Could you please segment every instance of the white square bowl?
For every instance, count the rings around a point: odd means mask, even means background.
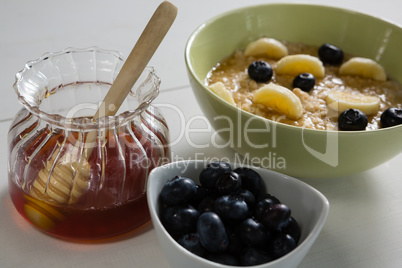
[[[233,163],[230,163],[232,169],[239,167],[246,167],[251,168],[260,174],[265,184],[268,193],[272,194],[291,209],[292,215],[300,225],[301,231],[301,237],[297,247],[285,256],[265,264],[254,266],[260,268],[287,267],[297,267],[305,256],[315,241],[324,226],[329,210],[329,203],[326,197],[317,190],[305,183],[295,178],[266,169]],[[148,203],[152,220],[160,245],[172,267],[177,268],[184,267],[198,268],[215,267],[234,267],[213,262],[198,256],[188,251],[176,242],[170,235],[163,226],[159,218],[160,203],[159,198],[160,192],[166,181],[178,175],[190,178],[199,184],[199,175],[201,171],[208,163],[201,160],[190,160],[170,163],[153,169],[149,176],[147,187],[147,193]]]

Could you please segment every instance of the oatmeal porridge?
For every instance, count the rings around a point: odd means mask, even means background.
[[[265,118],[291,125],[322,130],[338,130],[338,118],[343,111],[348,108],[356,108],[366,112],[367,124],[363,129],[370,130],[381,128],[380,117],[387,108],[393,107],[398,109],[402,108],[402,85],[394,80],[377,70],[383,68],[378,64],[368,59],[356,58],[362,62],[353,63],[354,57],[350,55],[344,54],[341,62],[337,64],[325,63],[320,62],[319,47],[300,43],[280,42],[279,47],[280,52],[276,51],[269,55],[264,55],[260,53],[248,53],[246,49],[238,50],[217,64],[208,74],[206,78],[206,85],[210,87],[217,83],[222,83],[219,95],[241,109]],[[300,105],[300,112],[296,111],[296,117],[275,106],[283,106],[283,98],[278,100],[274,106],[263,101],[258,101],[256,97],[258,91],[264,90],[268,87],[270,92],[275,91],[275,95],[292,94],[291,98],[297,97],[290,105]],[[251,78],[249,66],[256,61],[269,63],[272,73],[268,76],[269,81]],[[294,80],[299,72],[314,73],[315,82],[310,90],[306,91],[294,86]],[[339,109],[333,107],[329,100],[337,97],[346,98],[346,104],[353,103],[349,106],[342,106],[345,100],[337,102]],[[290,92],[277,92],[273,85],[285,88]],[[292,54],[299,60],[303,56],[307,58],[290,64]],[[299,65],[308,66],[305,72],[303,68],[297,70]],[[282,63],[286,58],[287,66],[283,68]],[[352,66],[346,67],[345,63],[349,61]],[[317,68],[322,68],[322,73],[316,72]],[[375,68],[371,73],[366,70]],[[268,96],[264,98],[272,98],[272,94]],[[313,56],[308,59],[306,55]],[[366,63],[362,61],[371,61]]]

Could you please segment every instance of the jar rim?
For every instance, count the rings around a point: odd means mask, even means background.
[[[95,120],[87,117],[68,118],[62,115],[55,113],[49,113],[44,111],[39,107],[42,99],[37,99],[33,100],[31,96],[26,96],[22,83],[26,83],[23,79],[32,68],[46,61],[68,54],[77,52],[80,53],[86,52],[91,53],[101,53],[110,55],[116,58],[116,61],[123,63],[125,59],[120,51],[102,49],[95,46],[86,48],[78,48],[70,47],[58,52],[49,52],[45,53],[37,59],[28,61],[22,70],[16,73],[13,87],[18,97],[19,102],[31,113],[47,123],[57,126],[64,129],[70,129],[91,130],[103,128],[108,128],[111,126],[118,126],[132,120],[146,110],[159,93],[159,89],[161,81],[152,66],[147,66],[144,70],[142,75],[147,75],[139,85],[135,84],[131,90],[127,98],[136,98],[138,105],[135,109],[131,109],[114,116],[104,116]],[[138,92],[139,88],[146,86],[152,88],[146,92]],[[47,90],[44,94],[49,94],[54,88]],[[87,83],[95,83],[101,81],[87,81]],[[40,98],[40,94],[34,98]],[[30,82],[35,83],[35,81]]]

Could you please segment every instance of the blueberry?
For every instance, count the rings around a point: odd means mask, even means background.
[[[184,204],[196,196],[197,190],[196,184],[193,180],[183,177],[177,176],[168,180],[163,187],[160,194],[161,201],[165,204],[169,206],[181,204]]]
[[[272,253],[274,258],[279,258],[285,255],[291,251],[295,248],[296,248],[296,243],[294,239],[289,235],[288,234],[276,233],[272,240]]]
[[[197,232],[199,236],[200,241],[204,248],[210,252],[221,252],[225,251],[228,246],[229,242],[228,236],[226,232],[225,227],[219,216],[213,212],[206,212],[201,214],[198,220],[197,225]]]
[[[316,80],[313,74],[309,73],[302,73],[300,74],[294,78],[293,83],[293,88],[298,88],[302,90],[303,91],[308,92],[315,87]]]
[[[248,73],[249,77],[257,82],[265,83],[269,81],[272,78],[273,74],[273,70],[270,64],[264,61],[254,61],[249,65],[248,69]]]
[[[262,221],[262,218],[264,214],[264,212],[274,204],[273,200],[270,198],[264,198],[266,199],[261,199],[261,200],[257,202],[254,210],[253,217],[258,221]]]
[[[325,43],[318,49],[318,53],[320,60],[324,63],[332,65],[338,65],[342,63],[344,56],[344,54],[342,50],[338,47],[331,44]]]
[[[193,207],[198,208],[200,203],[203,199],[209,195],[208,191],[209,190],[204,187],[200,185],[196,185],[196,192],[195,196],[191,199],[189,203],[190,203]]]
[[[181,235],[195,231],[198,218],[200,215],[198,211],[193,207],[189,205],[178,205],[176,206],[166,207],[162,209],[161,214],[161,221],[163,225],[170,234],[174,236]]]
[[[233,171],[240,175],[242,182],[242,188],[243,188],[250,191],[256,198],[260,195],[265,193],[265,186],[263,181],[261,177],[257,172],[252,169],[243,167],[245,168],[237,168]]]
[[[250,266],[257,265],[269,262],[273,260],[274,259],[271,255],[264,251],[260,249],[250,247],[246,249],[245,249],[243,253],[240,257],[240,259],[241,265],[246,266]]]
[[[226,250],[227,252],[238,256],[239,255],[240,255],[246,245],[240,237],[240,235],[238,231],[232,231],[228,228],[227,227],[227,231],[229,239],[229,244]]]
[[[289,221],[287,225],[283,230],[283,233],[289,234],[295,241],[297,245],[298,241],[299,242],[301,234],[301,230],[300,227],[297,222],[293,217],[290,217]]]
[[[199,256],[203,256],[205,252],[205,250],[203,246],[201,244],[199,236],[197,233],[190,233],[184,235],[176,241],[179,243],[179,244],[189,251]]]
[[[230,254],[226,253],[211,253],[206,256],[206,258],[209,260],[214,262],[232,266],[239,266],[239,260],[234,256]]]
[[[201,214],[205,212],[212,211],[213,211],[215,199],[217,199],[213,196],[206,196],[199,204],[198,209]]]
[[[338,118],[338,126],[339,130],[352,131],[365,130],[368,123],[368,119],[366,115],[364,113],[357,109],[348,109],[341,113]]]
[[[269,230],[281,230],[288,225],[289,220],[291,216],[291,211],[289,207],[284,204],[275,204],[265,211],[263,217],[262,221],[265,227]]]
[[[231,195],[227,195],[219,197],[215,200],[214,207],[214,211],[223,219],[228,221],[232,221],[234,223],[243,220],[248,217],[249,210],[247,204],[243,198]]]
[[[239,228],[239,235],[243,242],[249,246],[256,246],[261,247],[266,243],[268,236],[268,234],[266,228],[261,223],[257,222],[251,218],[249,218],[240,223]]]
[[[214,189],[216,185],[216,182],[220,176],[224,175],[226,172],[230,172],[231,168],[229,164],[225,162],[221,162],[217,161],[219,162],[214,162],[210,163],[200,172],[199,179],[202,186],[208,189]]]
[[[240,189],[235,195],[240,197],[243,198],[246,203],[248,207],[250,212],[252,212],[254,210],[256,199],[255,201],[255,196],[249,191],[245,189]]]
[[[266,199],[270,199],[271,200],[273,204],[279,204],[281,203],[279,199],[272,195],[268,193],[263,194],[262,196],[260,196],[258,200]]]
[[[225,195],[230,194],[236,191],[241,187],[242,183],[240,176],[237,173],[233,172],[226,172],[216,180],[216,188],[219,194],[221,195]]]
[[[380,120],[382,129],[383,128],[389,127],[397,125],[402,124],[402,109],[400,108],[387,108],[382,114]]]

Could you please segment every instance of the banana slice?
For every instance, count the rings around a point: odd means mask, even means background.
[[[209,86],[209,89],[212,91],[224,100],[228,102],[233,105],[236,105],[230,91],[226,89],[225,85],[221,82],[217,82]]]
[[[350,59],[346,62],[341,65],[339,71],[340,75],[354,75],[373,79],[379,81],[386,81],[387,76],[383,67],[379,64],[373,60],[366,58],[359,57],[355,57]]]
[[[285,115],[290,119],[295,120],[299,119],[302,115],[303,110],[301,102],[297,95],[296,95],[290,90],[285,87],[281,86],[271,83],[270,83],[255,91],[253,97],[254,102],[257,103],[262,104],[272,109]]]
[[[353,94],[345,92],[339,91],[333,91],[328,94],[325,100],[327,104],[327,107],[336,112],[340,113],[348,109],[357,109],[363,112],[367,115],[373,115],[377,113],[379,109],[380,101],[378,97],[373,96],[369,96],[361,94]]]
[[[268,38],[264,37],[266,38],[261,38],[255,41],[248,44],[245,50],[245,56],[266,56],[273,59],[279,59],[287,55],[288,55],[288,50],[286,46],[279,41],[275,39],[271,38]]]
[[[280,75],[282,74],[293,75],[295,76],[301,73],[309,73],[313,74],[317,78],[323,78],[325,75],[325,70],[323,64],[319,58],[310,55],[302,54],[298,54],[294,55],[289,55],[282,58],[277,62],[276,73]]]

